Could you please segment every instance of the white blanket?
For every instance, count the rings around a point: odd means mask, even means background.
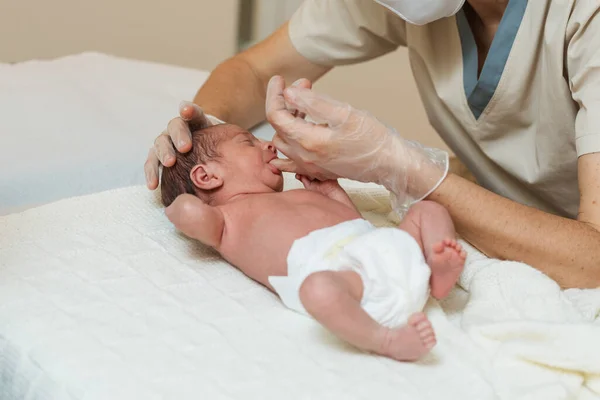
[[[312,320],[286,309],[275,296],[221,260],[217,254],[173,231],[154,195],[142,187],[131,187],[63,201],[0,218],[0,399],[310,399],[579,399],[600,398],[600,290],[573,290],[561,292],[551,280],[526,265],[487,259],[471,248],[459,288],[441,305],[431,300],[426,310],[435,327],[440,344],[420,363],[402,363],[359,352],[339,342]],[[387,194],[376,186],[343,182],[364,215],[378,225],[389,225]],[[287,188],[298,186],[292,179]]]

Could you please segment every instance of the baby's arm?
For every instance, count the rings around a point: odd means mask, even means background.
[[[297,174],[295,178],[301,181],[306,189],[320,193],[331,199],[335,200],[357,211],[358,212],[357,208],[351,200],[348,195],[336,180],[318,181],[320,180],[311,180],[305,176]]]
[[[224,218],[220,209],[207,205],[200,199],[190,194],[184,194],[177,197],[173,203],[166,209],[166,214],[169,219],[175,226],[179,230],[187,236],[198,240],[207,245],[217,249],[221,243],[221,239],[224,227]]]

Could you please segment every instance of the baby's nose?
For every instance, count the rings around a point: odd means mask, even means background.
[[[275,147],[272,142],[269,141],[264,143],[265,149],[266,149],[273,153],[276,153],[276,151]]]

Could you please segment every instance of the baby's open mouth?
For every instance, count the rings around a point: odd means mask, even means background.
[[[271,170],[274,174],[281,175],[282,175],[282,173],[279,169],[269,162],[268,165]]]
[[[273,160],[277,160],[279,158],[275,155],[267,162],[268,166],[273,173],[278,175],[282,175],[282,173],[276,166],[271,163]]]

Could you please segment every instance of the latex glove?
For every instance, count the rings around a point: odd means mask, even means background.
[[[269,82],[266,105],[267,118],[277,132],[273,141],[278,150],[287,156],[290,160],[273,160],[272,164],[285,172],[294,172],[324,180],[342,177],[364,182],[373,182],[383,185],[391,192],[394,209],[402,214],[414,203],[423,199],[439,186],[447,174],[449,165],[447,152],[426,147],[416,142],[403,139],[397,132],[378,121],[375,117],[364,111],[358,110],[308,89],[294,87],[285,89],[282,77],[275,76]],[[316,122],[310,122],[298,117],[291,110],[296,110]]]
[[[179,117],[173,118],[168,124],[167,129],[162,132],[154,141],[154,145],[150,150],[144,166],[146,181],[148,188],[153,190],[158,187],[159,179],[159,166],[161,164],[167,167],[173,166],[176,160],[175,148],[181,153],[185,153],[191,150],[192,146],[191,136],[191,132],[200,129],[224,122],[210,115],[206,115],[200,107],[194,103],[185,101],[180,104],[179,109]]]

